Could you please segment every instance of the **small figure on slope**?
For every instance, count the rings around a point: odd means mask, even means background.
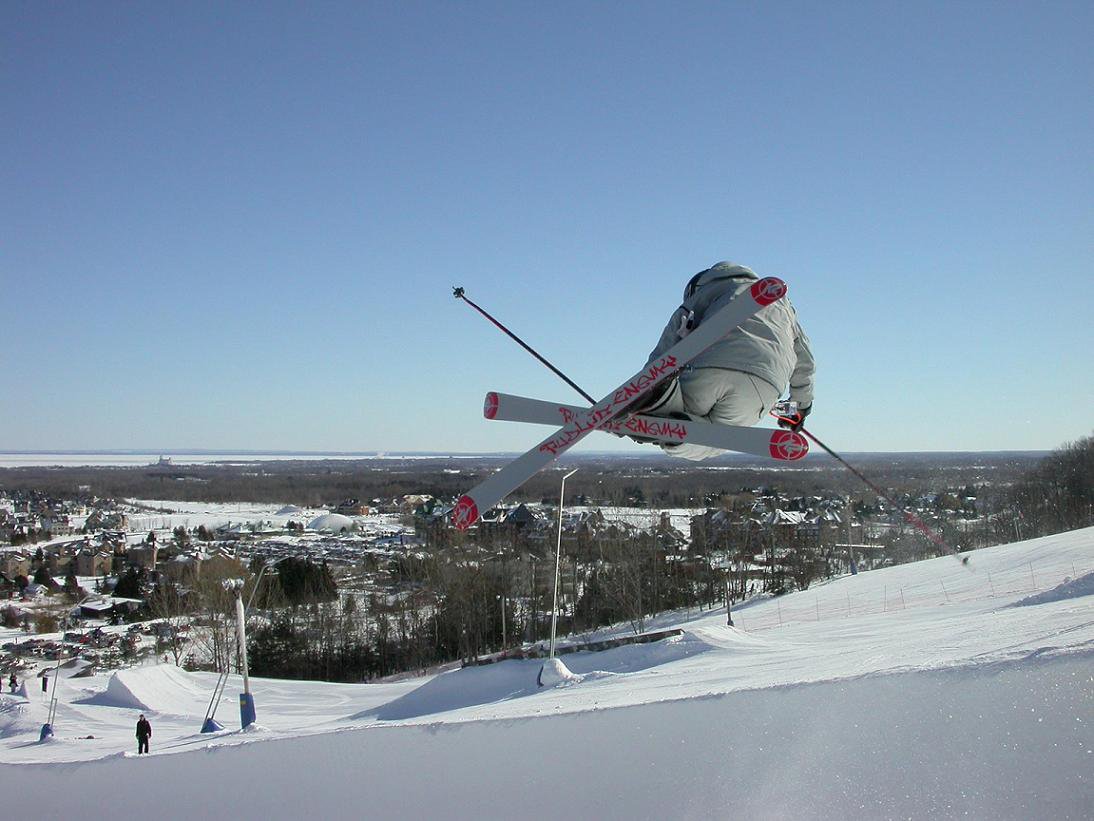
[[[138,755],[149,752],[149,740],[152,735],[152,730],[150,724],[143,714],[140,714],[136,727],[136,737],[138,741]]]
[[[647,415],[686,417],[727,425],[753,426],[766,416],[789,386],[789,399],[797,404],[796,416],[779,420],[780,425],[798,431],[812,408],[815,365],[809,341],[788,298],[784,298],[750,318],[683,368],[677,378],[668,381],[641,411]],[[759,278],[751,269],[729,262],[720,262],[694,276],[686,286],[682,305],[674,311],[648,361],[654,360]],[[699,461],[724,451],[689,443],[662,443],[661,448],[670,455]]]

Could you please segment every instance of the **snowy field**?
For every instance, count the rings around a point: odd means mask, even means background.
[[[54,740],[37,741],[47,706],[36,686],[0,701],[0,748],[8,813],[50,818],[81,817],[94,807],[114,806],[127,793],[155,818],[234,817],[517,818],[541,813],[579,818],[905,818],[1080,819],[1094,815],[1094,538],[1094,528],[975,552],[968,569],[949,557],[866,573],[736,609],[731,629],[722,610],[657,619],[657,627],[680,623],[685,635],[666,642],[563,657],[574,678],[554,688],[537,688],[538,661],[513,661],[388,683],[357,685],[252,680],[259,723],[245,733],[237,728],[239,679],[232,677],[216,716],[229,728],[212,736],[198,733],[216,677],[160,665],[61,681]],[[137,759],[132,729],[141,710],[153,724],[152,755]]]
[[[302,508],[291,505],[237,502],[227,503],[191,502],[171,500],[126,499],[127,504],[141,506],[139,511],[128,514],[128,528],[131,533],[142,533],[152,530],[167,533],[180,525],[192,531],[201,526],[212,529],[221,527],[238,528],[246,531],[249,526],[262,525],[283,529],[291,520],[302,525],[329,512],[327,508]],[[411,528],[400,524],[400,514],[371,514],[351,517],[360,536],[373,536],[395,532],[410,532]],[[306,541],[317,537],[315,533],[308,533],[301,537],[280,537],[284,541]]]
[[[301,508],[289,505],[238,502],[232,503],[191,502],[170,500],[125,499],[126,504],[140,506],[141,511],[127,514],[129,531],[136,532],[152,530],[172,530],[180,525],[192,530],[202,525],[213,529],[223,526],[270,523],[283,527],[290,521],[304,522],[329,512],[326,508]]]

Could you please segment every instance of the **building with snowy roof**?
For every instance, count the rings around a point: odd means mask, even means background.
[[[319,532],[328,532],[333,533],[350,532],[357,529],[356,523],[350,517],[336,513],[329,513],[320,516],[312,520],[307,524],[306,529],[310,531]]]

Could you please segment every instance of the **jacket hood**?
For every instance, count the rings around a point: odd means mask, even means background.
[[[714,281],[736,278],[758,279],[757,275],[749,268],[729,261],[721,261],[716,263],[709,268],[696,274],[689,282],[685,289],[684,296],[685,300],[700,288]]]

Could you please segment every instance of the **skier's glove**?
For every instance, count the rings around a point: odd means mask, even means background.
[[[811,405],[799,409],[794,413],[789,415],[777,417],[777,422],[779,426],[790,430],[796,433],[800,431],[804,425],[805,418],[811,413]]]

